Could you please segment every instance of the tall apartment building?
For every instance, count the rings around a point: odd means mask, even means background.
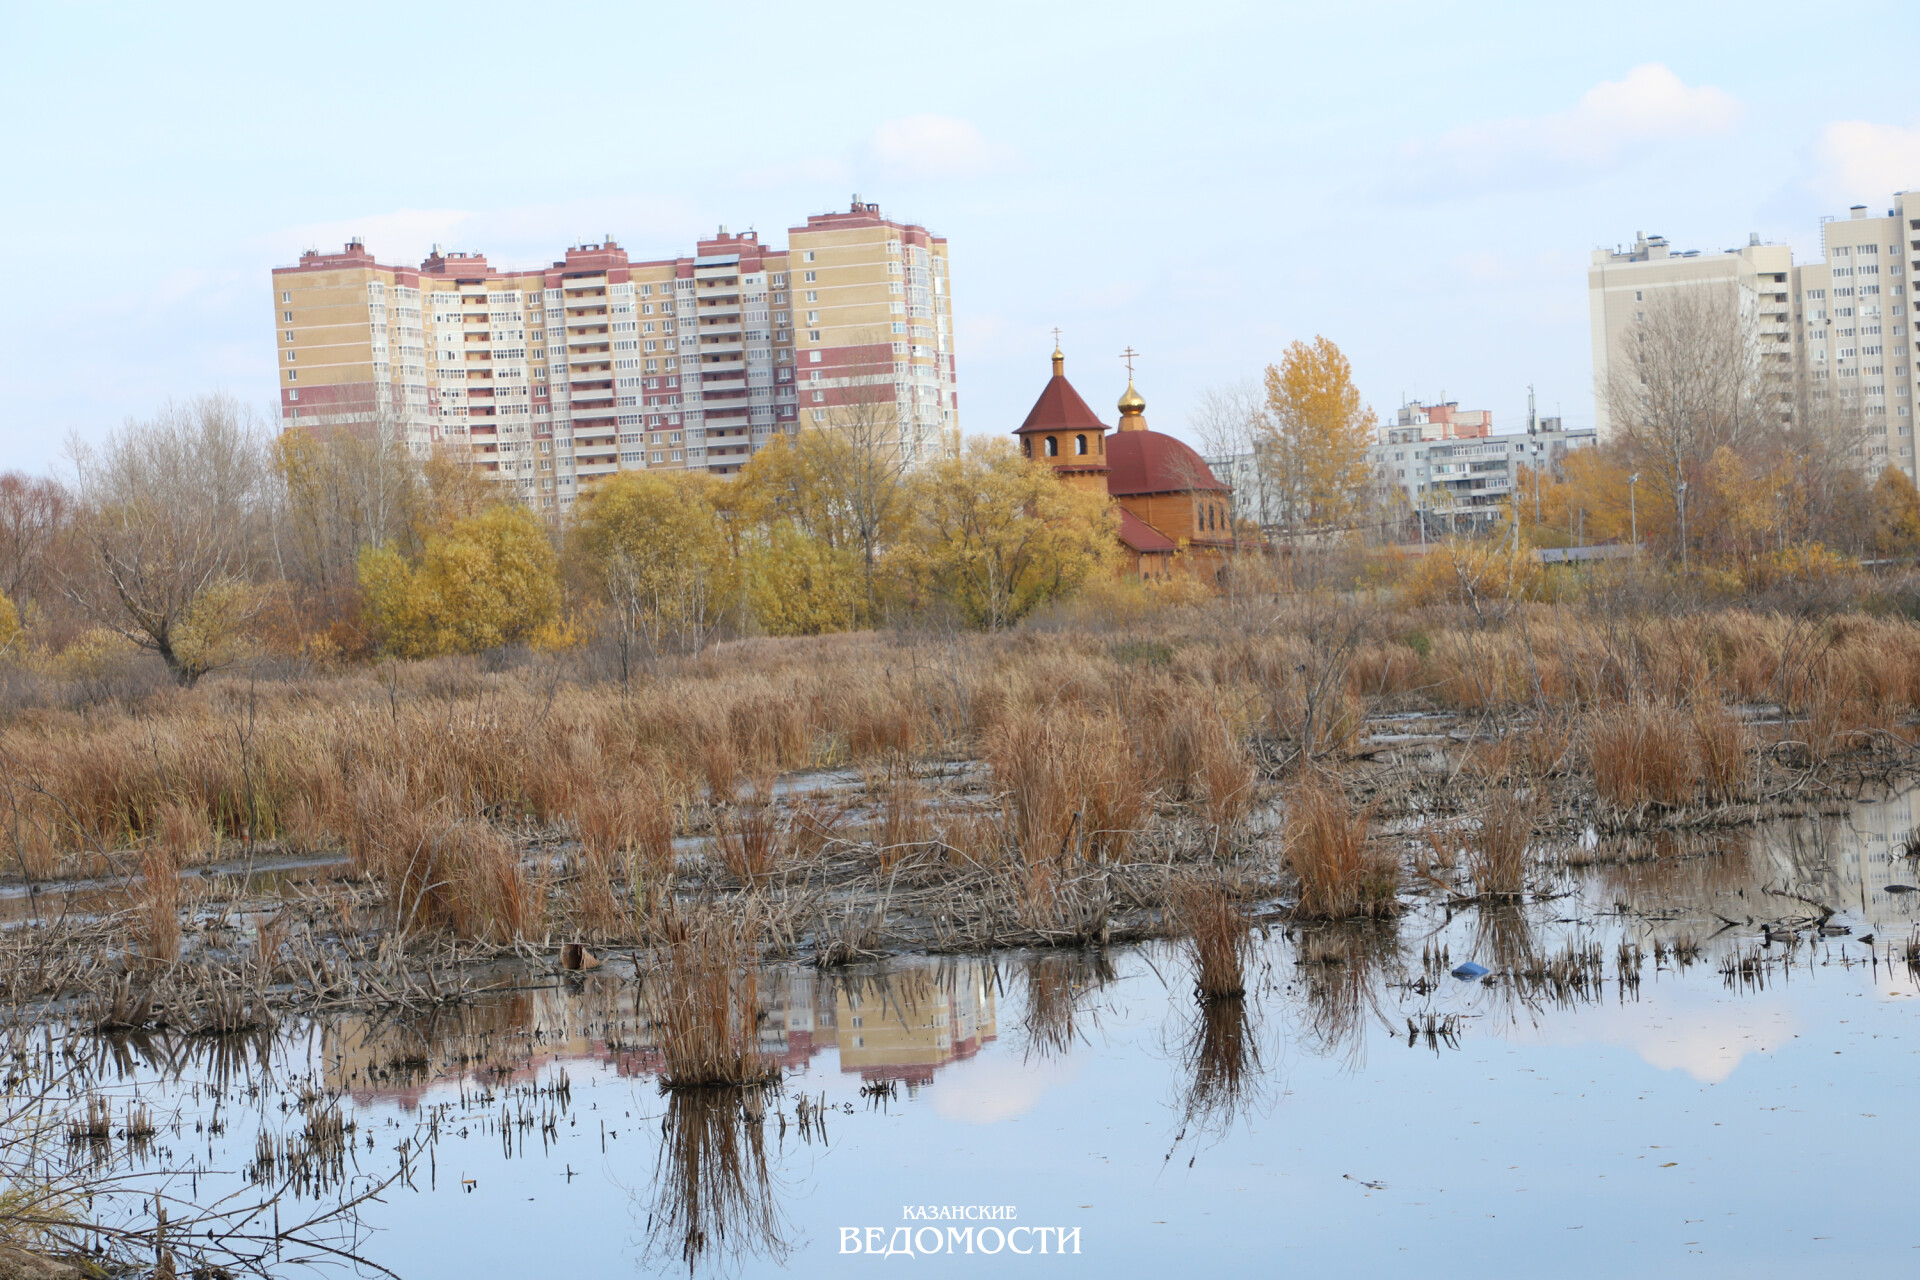
[[[1651,300],[1668,291],[1705,287],[1723,289],[1759,338],[1763,360],[1778,376],[1791,378],[1794,370],[1789,311],[1793,266],[1790,246],[1761,243],[1757,235],[1750,236],[1748,246],[1723,252],[1674,251],[1664,237],[1637,233],[1633,246],[1593,252],[1589,273],[1590,320],[1596,393],[1596,429],[1603,438],[1611,427],[1604,393],[1617,361],[1637,359],[1636,333]]]
[[[892,221],[856,197],[847,212],[810,216],[781,250],[761,243],[754,231],[699,240],[692,255],[637,263],[612,239],[571,247],[547,269],[500,271],[479,254],[433,252],[418,268],[380,265],[357,238],[338,253],[311,252],[272,273],[284,427],[374,425],[421,453],[450,446],[542,508],[564,508],[593,479],[633,468],[690,468],[732,474],[773,437],[858,416],[912,464],[958,447],[959,429],[947,243],[920,226]]]
[[[1588,274],[1596,387],[1606,386],[1611,362],[1632,358],[1636,324],[1644,318],[1645,302],[1662,290],[1705,285],[1726,286],[1759,345],[1762,361],[1783,381],[1799,377],[1812,393],[1829,392],[1852,411],[1864,434],[1858,449],[1862,470],[1875,474],[1890,463],[1917,478],[1913,428],[1916,381],[1910,342],[1907,282],[1920,272],[1920,192],[1901,192],[1884,217],[1869,217],[1866,206],[1853,206],[1848,218],[1822,220],[1822,261],[1794,264],[1789,247],[1760,244],[1756,235],[1745,248],[1712,254],[1674,252],[1661,237],[1638,236],[1631,249],[1596,251]],[[1609,426],[1604,397],[1598,398],[1596,423],[1603,436]]]
[[[1891,463],[1915,477],[1913,414],[1916,387],[1910,350],[1907,280],[1920,271],[1920,193],[1900,193],[1885,217],[1869,217],[1865,206],[1854,206],[1846,220],[1825,220],[1822,225],[1823,261],[1797,267],[1795,335],[1810,386],[1816,391],[1828,389],[1856,405],[1865,434],[1861,446],[1867,471],[1876,473]]]

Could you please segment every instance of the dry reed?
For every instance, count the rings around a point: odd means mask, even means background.
[[[1694,751],[1694,727],[1687,716],[1672,705],[1637,700],[1594,713],[1589,724],[1589,751],[1595,784],[1602,799],[1619,809],[1633,809],[1648,804],[1682,806],[1691,801],[1700,769]]]
[[[1397,912],[1398,861],[1369,842],[1370,812],[1354,810],[1343,794],[1317,775],[1307,774],[1293,788],[1287,797],[1284,860],[1298,883],[1297,917],[1322,919],[1389,916]]]
[[[758,1050],[757,1036],[760,1013],[757,948],[764,922],[749,913],[728,914],[678,906],[662,917],[661,932],[665,942],[661,964],[644,976],[642,1002],[648,1018],[658,1033],[663,1062],[660,1079],[669,1089],[762,1084],[778,1081],[778,1067]]]
[[[1253,942],[1244,911],[1220,886],[1187,882],[1176,888],[1171,908],[1173,920],[1186,940],[1194,968],[1196,993],[1202,1001],[1237,998],[1245,994],[1246,964]]]
[[[1514,796],[1497,794],[1480,809],[1473,836],[1466,849],[1467,872],[1477,894],[1483,897],[1520,897],[1524,892],[1527,867],[1527,851],[1534,832],[1535,814],[1533,803]]]

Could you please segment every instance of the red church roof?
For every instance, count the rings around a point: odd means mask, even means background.
[[[1120,526],[1118,536],[1123,543],[1136,552],[1145,554],[1177,551],[1179,545],[1124,508],[1120,508]]]
[[[1107,458],[1109,466],[1108,489],[1113,496],[1125,496],[1196,491],[1230,492],[1230,487],[1220,482],[1197,452],[1177,439],[1151,430],[1117,432],[1106,439]]]
[[[1051,430],[1088,430],[1104,432],[1110,430],[1095,414],[1061,372],[1052,376],[1023,423],[1016,433]]]

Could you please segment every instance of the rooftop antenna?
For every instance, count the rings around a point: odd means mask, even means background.
[[[1535,393],[1533,384],[1529,384],[1528,395],[1528,410],[1527,419],[1529,435],[1535,435],[1538,431],[1538,423],[1535,402]]]

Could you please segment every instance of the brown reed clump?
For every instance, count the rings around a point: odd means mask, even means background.
[[[915,778],[904,762],[896,758],[880,791],[880,803],[876,835],[882,871],[889,871],[903,854],[926,843],[932,836],[932,825],[928,818],[926,788]]]
[[[782,834],[778,804],[772,799],[770,785],[763,786],[737,799],[716,816],[717,850],[727,871],[744,885],[761,884],[775,872],[782,852]]]
[[[215,835],[204,808],[189,802],[171,801],[162,805],[157,813],[156,843],[179,866],[189,865],[202,859],[209,851]]]
[[[1602,799],[1619,809],[1634,809],[1650,803],[1676,807],[1692,801],[1699,768],[1694,749],[1694,726],[1683,712],[1669,704],[1635,700],[1593,713],[1589,728],[1589,754],[1595,785]]]
[[[1717,699],[1708,698],[1695,702],[1692,715],[1697,761],[1708,799],[1721,804],[1733,803],[1746,794],[1753,735],[1740,717]]]
[[[1515,796],[1496,794],[1480,810],[1473,835],[1466,848],[1467,873],[1480,897],[1516,898],[1524,894],[1527,866],[1527,850],[1534,832],[1535,816],[1533,804]]]
[[[1370,811],[1355,811],[1341,792],[1317,775],[1309,774],[1293,787],[1286,804],[1284,860],[1297,881],[1299,893],[1295,916],[1317,919],[1378,918],[1390,916],[1398,910],[1399,864],[1388,852],[1373,847],[1369,842]]]
[[[171,854],[161,848],[149,848],[142,856],[140,881],[135,894],[140,945],[145,958],[156,963],[171,964],[179,958],[181,935],[179,916],[181,886],[178,866]]]
[[[765,922],[748,913],[723,915],[709,904],[703,908],[671,907],[660,923],[664,946],[660,965],[645,975],[641,1002],[656,1032],[663,1059],[660,1081],[668,1089],[776,1083],[779,1068],[758,1049],[758,1026],[761,1015],[758,984],[758,947]]]
[[[404,935],[417,929],[448,930],[461,938],[505,944],[532,931],[542,912],[545,891],[530,880],[512,840],[480,820],[451,817],[441,805],[426,813],[413,807],[391,782],[371,779],[356,792],[350,841],[355,870],[376,880],[384,890],[395,928]]]
[[[1176,887],[1171,906],[1172,918],[1186,940],[1194,966],[1196,994],[1203,1001],[1237,998],[1245,994],[1246,966],[1253,945],[1245,911],[1218,885],[1190,883]]]
[[[1122,862],[1151,808],[1151,796],[1122,726],[1114,715],[1067,706],[1011,712],[990,730],[983,748],[997,787],[1004,794],[1017,847],[1027,865],[1083,860]]]

